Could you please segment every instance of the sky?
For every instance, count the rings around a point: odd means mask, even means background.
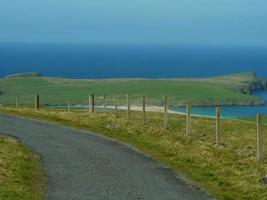
[[[130,44],[156,44],[201,45],[267,46],[267,17],[266,13],[267,5],[267,0],[0,0],[0,43],[14,43],[18,42],[27,43],[73,43]]]

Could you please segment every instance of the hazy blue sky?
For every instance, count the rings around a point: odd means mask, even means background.
[[[267,0],[0,0],[0,42],[44,42],[99,43],[134,43],[175,44],[240,45],[256,45],[267,46]]]

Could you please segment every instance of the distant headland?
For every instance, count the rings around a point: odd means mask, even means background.
[[[32,77],[42,77],[42,74],[39,72],[27,72],[23,73],[17,73],[5,76],[7,77],[5,78],[14,78],[25,77],[23,78]]]
[[[39,93],[43,98],[43,103],[47,105],[64,105],[67,99],[71,99],[74,104],[82,104],[88,98],[88,94],[94,94],[100,97],[104,95],[112,97],[115,93],[124,101],[127,94],[132,95],[134,100],[138,103],[141,96],[146,96],[152,105],[158,106],[162,105],[162,97],[167,96],[170,98],[169,105],[173,107],[181,106],[190,101],[195,106],[211,106],[220,105],[224,106],[249,105],[265,105],[264,99],[251,95],[258,90],[267,90],[267,80],[258,76],[255,72],[248,72],[203,78],[125,78],[103,79],[70,79],[55,77],[44,77],[38,72],[29,72],[27,73],[19,73],[10,75],[5,78],[0,79],[1,86],[0,91],[0,101],[6,104],[13,103],[15,96],[21,96],[21,101],[28,103],[32,103],[32,98],[34,94]]]

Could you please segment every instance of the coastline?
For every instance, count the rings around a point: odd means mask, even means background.
[[[146,106],[146,112],[164,113],[164,107],[160,106]],[[168,113],[171,114],[186,115],[186,113],[185,112],[181,112],[170,109],[168,109]],[[195,114],[191,114],[191,116],[196,117],[211,118],[215,118],[214,116],[206,115]],[[142,111],[143,108],[140,106],[133,105],[130,110],[133,111]],[[80,109],[83,108],[85,109],[86,107],[88,110],[88,106],[78,105],[72,105],[72,108]],[[122,110],[124,111],[128,109],[127,106],[117,106],[118,110]],[[113,110],[116,108],[113,106],[106,106],[106,109],[109,110]],[[48,107],[59,108],[67,108],[67,106],[50,106]],[[104,106],[95,106],[95,109],[103,110],[104,108]]]

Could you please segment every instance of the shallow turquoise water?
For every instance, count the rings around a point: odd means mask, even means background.
[[[255,115],[258,113],[262,113],[263,115],[267,115],[267,104],[266,104],[262,106],[238,106],[222,107],[222,116],[227,118],[238,117],[254,116]],[[215,116],[215,108],[213,107],[194,107],[192,111],[193,114],[201,115],[214,116]],[[254,93],[255,96],[258,96],[267,101],[267,91],[259,91]],[[181,108],[177,108],[176,111],[183,112],[185,112],[185,108],[183,107],[179,107]]]

